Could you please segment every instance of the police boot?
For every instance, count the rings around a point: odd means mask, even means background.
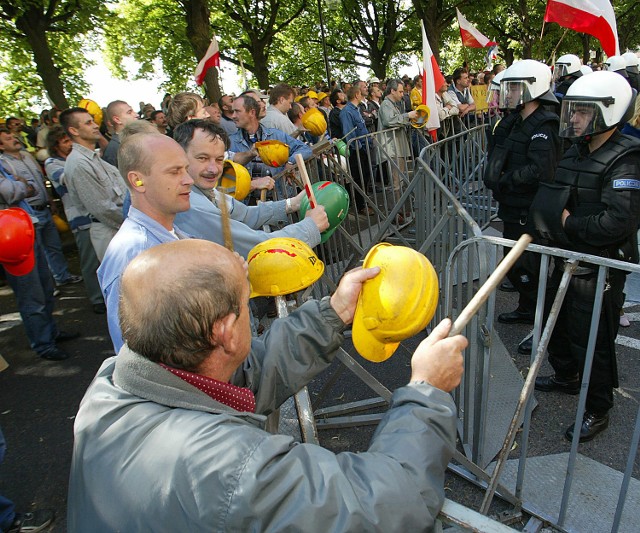
[[[608,413],[601,415],[595,413],[585,412],[583,416],[582,425],[581,423],[579,441],[582,442],[586,442],[591,440],[596,436],[607,428],[609,423],[609,417]],[[565,431],[565,436],[567,440],[572,441],[574,434],[574,423]]]

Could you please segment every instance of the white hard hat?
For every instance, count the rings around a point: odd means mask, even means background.
[[[626,66],[627,64],[625,59],[621,56],[610,56],[606,61],[603,66],[604,70],[609,71],[615,72],[622,71],[626,71]]]
[[[571,86],[563,99],[560,120],[560,136],[577,139],[604,132],[627,120],[634,101],[634,92],[626,80],[614,72],[598,71],[576,80]],[[584,123],[579,123],[582,117]]]
[[[580,68],[580,70],[583,76],[589,74],[593,73],[593,69],[590,66],[586,65],[582,65]]]
[[[526,59],[512,65],[505,70],[500,85],[500,97],[499,108],[504,109],[515,109],[519,106],[537,99],[556,104],[559,102],[550,90],[551,86],[552,74],[550,68],[545,64],[535,60]]]
[[[580,58],[573,54],[566,54],[559,57],[556,61],[554,71],[554,80],[558,80],[566,76],[580,72],[580,68],[582,64]]]
[[[629,67],[634,67],[635,65],[636,69],[639,65],[639,60],[637,55],[633,52],[627,52],[621,55],[621,57],[625,60],[627,69]]]

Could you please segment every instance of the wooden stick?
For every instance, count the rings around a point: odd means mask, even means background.
[[[316,200],[315,195],[311,186],[310,180],[305,167],[304,160],[301,154],[296,154],[295,157],[298,168],[303,181],[304,188],[310,203],[310,208],[315,209],[318,204]]]
[[[459,334],[478,311],[481,306],[496,288],[513,265],[532,241],[532,237],[527,234],[523,234],[518,240],[515,245],[499,264],[494,271],[462,311],[454,323],[449,335],[450,337]]]
[[[232,237],[231,232],[230,218],[227,204],[226,200],[226,196],[224,193],[220,193],[220,197],[218,197],[219,202],[219,206],[221,213],[221,217],[223,237],[224,246],[230,251],[233,252],[234,250]]]

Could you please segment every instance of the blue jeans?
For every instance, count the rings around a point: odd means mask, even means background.
[[[60,284],[68,281],[71,276],[67,263],[62,250],[62,246],[59,234],[54,224],[50,210],[47,208],[40,211],[34,209],[34,213],[37,217],[39,222],[36,226],[36,230],[44,249],[48,266],[56,282]]]
[[[0,494],[0,531],[3,531],[9,528],[12,524],[15,518],[15,506],[13,502]],[[3,435],[1,427],[0,428],[0,464],[2,464],[4,458],[6,447],[6,442]]]
[[[32,349],[40,356],[55,347],[55,338],[59,332],[52,316],[54,301],[53,293],[54,287],[51,275],[48,269],[44,252],[37,238],[34,244],[35,266],[31,272],[23,276],[14,276],[6,271],[6,278],[16,296],[19,311]]]

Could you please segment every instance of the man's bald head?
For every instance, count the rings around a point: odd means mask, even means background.
[[[118,169],[125,180],[128,186],[131,186],[127,177],[130,171],[138,171],[145,174],[149,174],[155,155],[168,146],[174,144],[178,144],[172,139],[156,131],[144,133],[137,133],[129,136],[122,142],[118,152]]]
[[[119,310],[120,324],[124,340],[131,349],[150,360],[194,372],[216,347],[212,337],[213,325],[230,314],[239,315],[243,292],[246,286],[246,275],[239,259],[225,248],[209,241],[194,239],[185,239],[153,247],[141,253],[127,267],[122,277]]]

